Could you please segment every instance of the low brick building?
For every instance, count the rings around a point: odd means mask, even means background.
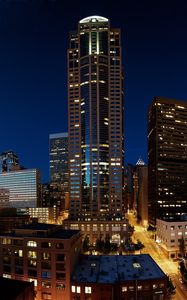
[[[167,277],[151,257],[150,255],[144,254],[139,255],[94,256],[82,256],[73,274],[71,281],[71,300],[99,300],[97,299],[106,300],[128,300],[132,299],[145,300],[160,300],[165,299],[167,288]]]
[[[34,282],[36,293],[36,299],[41,300],[45,299],[52,300],[70,299],[70,281],[71,275],[78,260],[78,258],[82,245],[82,239],[80,231],[74,230],[63,230],[61,226],[49,224],[32,223],[14,230],[14,232],[9,234],[0,234],[0,276],[13,279]]]

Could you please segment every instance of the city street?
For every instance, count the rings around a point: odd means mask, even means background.
[[[141,252],[142,253],[150,254],[151,256],[164,272],[172,279],[173,283],[176,287],[176,291],[175,295],[172,296],[172,299],[177,300],[186,300],[187,298],[187,285],[183,284],[181,280],[181,277],[180,272],[178,268],[178,262],[172,262],[174,261],[168,259],[159,244],[155,242],[155,240],[151,238],[149,233],[145,228],[141,226],[136,224],[134,219],[133,214],[128,214],[128,217],[131,225],[134,226],[135,231],[134,232],[132,239],[136,243],[138,239],[139,240],[144,244],[145,248],[142,249]]]

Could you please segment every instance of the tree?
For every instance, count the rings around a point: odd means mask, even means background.
[[[83,243],[83,252],[87,252],[89,249],[89,239],[88,235],[86,235],[84,240]]]
[[[186,256],[185,255],[185,241],[183,235],[181,239],[180,238],[179,250],[182,257]]]
[[[104,250],[104,240],[103,242],[102,237],[100,234],[100,236],[96,241],[96,246],[95,247],[96,251],[101,252],[105,251]]]

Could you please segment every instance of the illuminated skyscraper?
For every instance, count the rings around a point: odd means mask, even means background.
[[[68,181],[68,133],[57,133],[53,134],[50,134],[49,138],[50,150],[50,182],[56,184],[60,183],[61,184],[65,182],[67,183]]]
[[[68,171],[68,133],[64,132],[66,133],[60,133],[50,134],[49,138],[50,162],[50,192],[51,204],[54,203],[52,204],[61,208],[61,209],[65,209],[69,204],[68,187],[69,176]]]
[[[78,31],[70,33],[68,55],[68,78],[69,140],[70,198],[70,202],[71,208],[70,213],[72,219],[88,220],[95,219],[107,219],[120,220],[123,212],[123,165],[124,157],[123,116],[124,112],[123,101],[123,80],[120,29],[111,29],[109,20],[103,17],[97,16],[90,16],[79,21]]]
[[[187,102],[170,99],[155,97],[149,109],[148,122],[148,216],[150,224],[155,225],[156,223],[156,218],[171,220],[179,217],[183,213],[187,213]]]

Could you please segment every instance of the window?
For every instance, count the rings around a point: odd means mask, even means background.
[[[57,254],[56,257],[56,261],[65,261],[65,255],[63,254]]]
[[[42,248],[51,248],[51,243],[49,242],[42,242],[41,245]]]
[[[73,286],[72,285],[71,290],[74,294],[76,292],[76,288],[77,287]]]
[[[44,299],[48,300],[46,299],[52,299],[52,297],[51,293],[43,292],[42,293],[42,300]]]
[[[51,288],[51,282],[47,281],[42,281],[42,287],[47,288]]]
[[[85,293],[87,294],[91,294],[92,292],[92,288],[90,287],[85,286]]]
[[[142,290],[143,289],[142,285],[139,285],[137,286],[138,290]]]
[[[57,289],[61,289],[65,290],[65,285],[62,283],[57,283],[56,286]]]
[[[127,286],[122,286],[122,292],[126,292],[127,290]]]
[[[56,248],[59,249],[64,249],[64,247],[63,243],[56,243]]]
[[[51,254],[48,252],[42,252],[42,256],[41,254],[43,260],[51,260]]]
[[[72,293],[81,293],[81,289],[80,286],[71,286],[71,289]]]
[[[42,271],[41,276],[43,278],[51,278],[51,272],[49,271]]]
[[[2,240],[2,244],[11,244],[11,239],[9,238],[3,238]]]
[[[59,280],[64,280],[66,276],[66,274],[64,273],[56,273],[56,279]]]
[[[28,251],[28,258],[32,258],[36,259],[37,257],[37,252],[35,251]]]
[[[35,241],[28,241],[27,244],[28,247],[37,247],[37,242]]]

